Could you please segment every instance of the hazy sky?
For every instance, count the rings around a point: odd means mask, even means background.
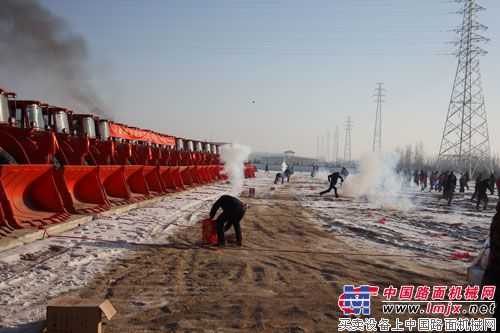
[[[354,158],[371,149],[375,116],[374,91],[377,82],[384,82],[387,96],[383,109],[383,150],[421,141],[430,153],[438,152],[456,66],[456,58],[450,54],[453,50],[454,29],[463,19],[457,12],[462,4],[444,0],[204,0],[193,1],[187,0],[88,0],[84,1],[42,0],[49,9],[66,20],[74,31],[84,36],[88,43],[93,79],[114,120],[179,136],[218,141],[235,141],[251,145],[254,151],[282,152],[291,149],[304,156],[315,156],[317,137],[338,126],[341,130],[341,155],[344,147],[344,123],[347,115],[353,119],[352,153]],[[487,10],[480,14],[480,21],[490,27],[484,34],[492,40],[484,47],[490,52],[480,60],[492,149],[495,154],[500,153],[500,136],[498,132],[500,99],[500,28],[498,20],[500,0],[479,1]],[[50,103],[56,104],[58,96],[38,96],[32,85],[4,79],[2,85],[19,93],[21,98],[40,98]]]

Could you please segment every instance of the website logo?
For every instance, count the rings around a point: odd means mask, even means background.
[[[361,314],[366,315],[370,315],[370,297],[378,295],[379,287],[377,286],[362,285],[358,287],[354,287],[353,285],[345,285],[343,288],[343,293],[339,296],[338,305],[345,315],[357,315]]]

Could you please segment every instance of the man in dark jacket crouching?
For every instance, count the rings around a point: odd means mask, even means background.
[[[224,232],[228,230],[233,226],[236,234],[236,242],[238,246],[242,246],[242,236],[240,223],[246,211],[246,205],[236,198],[228,195],[222,195],[214,204],[210,212],[210,219],[214,218],[219,208],[222,208],[223,211],[216,220],[218,241],[217,246],[225,246],[225,239]]]

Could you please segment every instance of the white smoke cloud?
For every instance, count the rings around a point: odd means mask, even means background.
[[[320,167],[315,173],[315,178],[318,179],[324,183],[327,184],[329,183],[328,178],[328,177],[332,172],[328,169],[324,167]]]
[[[341,191],[344,196],[355,197],[364,197],[371,202],[376,204],[383,208],[393,209],[405,211],[413,209],[413,204],[407,199],[401,197],[400,194],[403,184],[403,180],[401,176],[396,173],[395,169],[398,159],[397,155],[378,158],[370,154],[366,154],[360,159],[358,173],[350,174]]]
[[[251,152],[251,148],[249,146],[241,145],[237,143],[225,145],[221,146],[221,152],[220,154],[221,160],[224,165],[222,173],[228,176],[228,178],[232,186],[231,190],[231,194],[236,196],[240,195],[243,187],[244,173],[244,164],[248,159]]]
[[[281,165],[281,169],[283,173],[287,168],[288,166],[284,160]]]

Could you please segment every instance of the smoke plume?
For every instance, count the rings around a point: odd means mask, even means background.
[[[371,155],[364,155],[359,162],[359,172],[355,174],[350,174],[343,187],[341,193],[346,196],[353,197],[364,197],[371,202],[381,206],[383,208],[393,209],[406,211],[413,208],[413,204],[407,199],[401,197],[400,192],[402,188],[403,180],[395,171],[395,166],[398,160],[398,156],[384,157],[378,158]]]
[[[224,165],[223,173],[228,176],[229,181],[232,185],[231,194],[236,195],[240,195],[243,187],[244,173],[244,162],[246,162],[251,152],[251,148],[247,146],[238,144],[239,143],[234,143],[230,145],[225,145],[221,147],[221,151],[220,156],[222,161]]]
[[[284,160],[281,165],[281,171],[284,172],[287,168],[288,166]]]
[[[315,178],[318,179],[324,183],[326,184],[330,183],[328,181],[328,177],[332,172],[328,169],[324,167],[320,167],[315,173]]]
[[[102,115],[103,103],[96,91],[92,86],[87,66],[88,52],[84,38],[70,30],[66,22],[61,18],[54,15],[37,0],[1,0],[0,5],[0,69],[2,73],[2,88],[16,91],[21,86],[26,86],[38,97],[46,98],[45,93],[56,97],[59,103],[66,103],[60,106],[74,107],[75,111],[83,113],[88,112]],[[21,99],[33,99],[35,96],[26,96],[25,92],[19,91]],[[45,100],[45,102],[54,103],[54,101]]]

